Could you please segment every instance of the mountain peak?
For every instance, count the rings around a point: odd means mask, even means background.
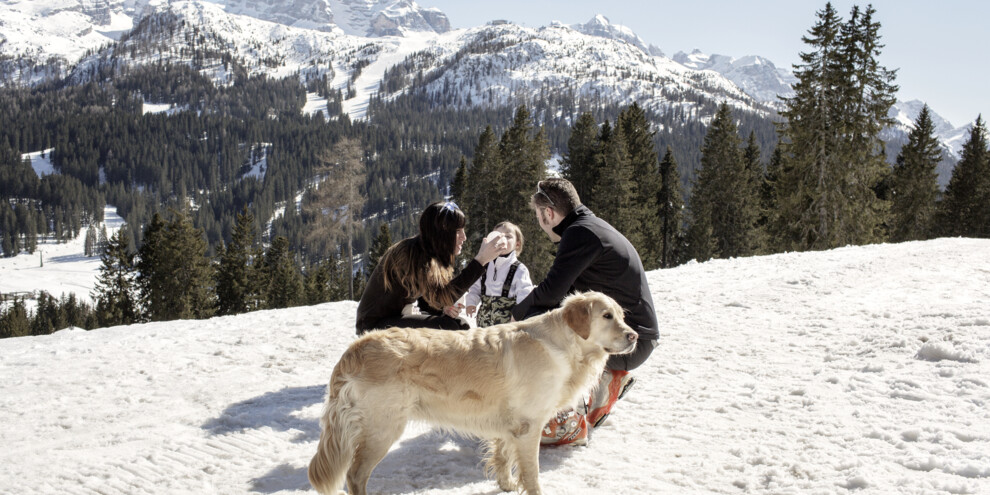
[[[657,47],[653,45],[649,45],[628,27],[612,23],[605,15],[598,14],[586,23],[571,25],[570,27],[575,30],[584,34],[609,39],[613,39],[627,42],[637,47],[647,54],[653,56],[664,56],[663,52]]]
[[[407,32],[430,32],[443,33],[451,30],[447,15],[435,8],[422,8],[414,0],[315,0],[327,3],[334,14],[334,23],[350,35],[374,37],[387,36],[400,36]]]

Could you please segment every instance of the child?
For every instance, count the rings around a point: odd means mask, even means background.
[[[466,295],[466,314],[472,317],[477,309],[477,326],[484,327],[509,322],[511,318],[511,311],[515,304],[525,298],[534,288],[527,267],[516,258],[523,250],[524,238],[518,226],[509,222],[502,222],[495,226],[495,231],[503,234],[508,244],[507,248],[493,261],[488,264],[482,278],[473,284]]]

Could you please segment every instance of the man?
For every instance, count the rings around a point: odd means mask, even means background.
[[[586,416],[580,410],[559,415],[544,430],[544,444],[586,443],[587,427],[600,425],[615,403],[633,383],[628,372],[644,363],[656,346],[659,337],[658,324],[651,294],[641,260],[636,250],[624,236],[582,204],[575,189],[569,181],[555,178],[539,182],[531,200],[539,225],[558,246],[555,260],[543,281],[522,301],[513,308],[513,318],[519,320],[554,309],[571,292],[592,290],[601,292],[615,299],[626,311],[625,322],[639,334],[639,342],[633,354],[611,356],[598,388],[586,407]]]

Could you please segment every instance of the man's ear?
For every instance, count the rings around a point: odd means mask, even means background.
[[[564,305],[563,318],[566,324],[576,332],[581,337],[586,340],[590,337],[591,311],[592,301],[588,298],[582,295],[575,295],[567,298]]]

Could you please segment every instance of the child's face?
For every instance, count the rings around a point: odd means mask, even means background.
[[[503,234],[505,238],[506,242],[506,248],[499,254],[503,255],[508,254],[516,250],[516,241],[515,236],[512,230],[505,227],[500,227],[496,229],[496,231]]]

